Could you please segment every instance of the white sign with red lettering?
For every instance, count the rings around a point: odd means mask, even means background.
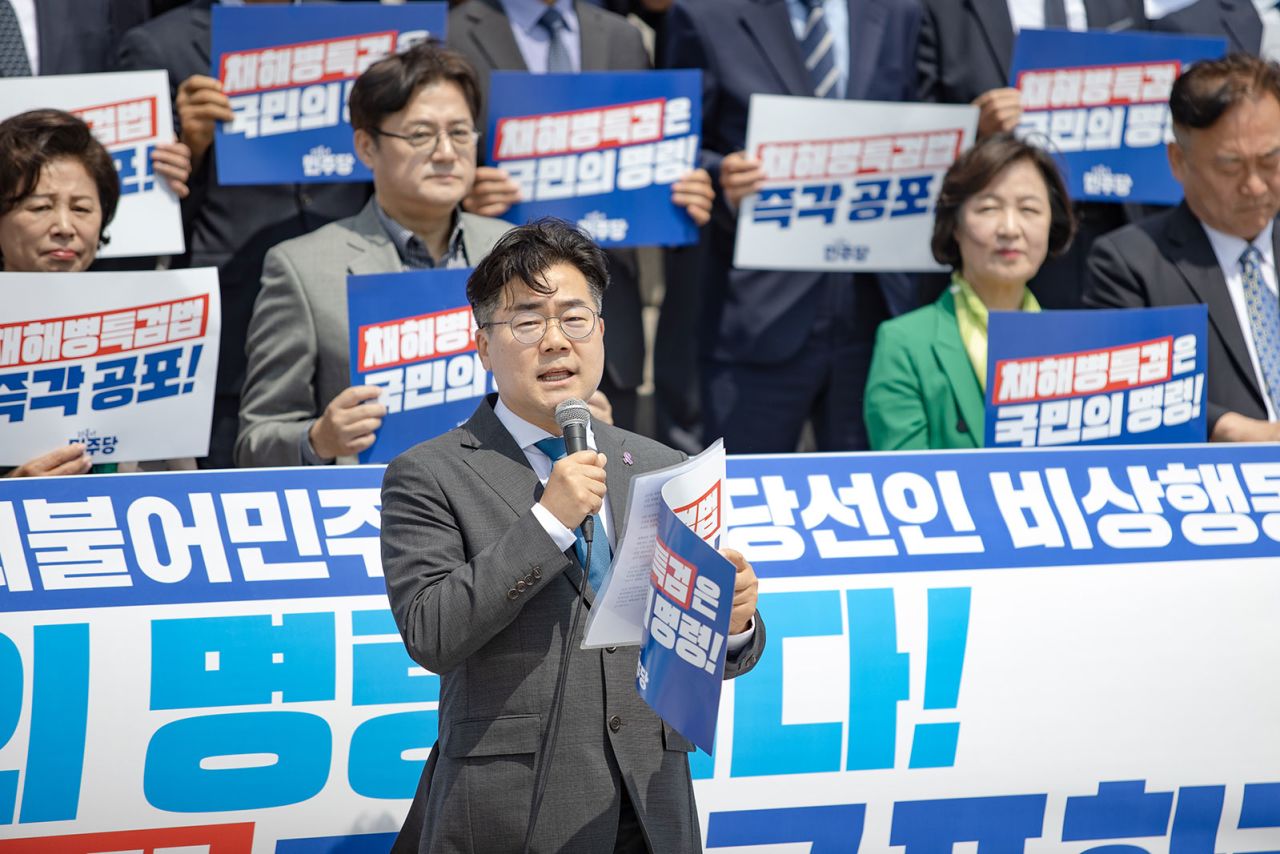
[[[109,244],[101,247],[97,256],[105,258],[183,254],[185,248],[179,203],[164,177],[155,174],[152,157],[155,145],[175,141],[167,73],[163,71],[130,72],[0,79],[0,119],[35,109],[54,108],[69,112],[85,120],[111,157],[120,181],[119,204],[112,222],[102,231],[110,237]]]
[[[170,271],[117,273],[0,273],[0,292],[7,294],[0,336],[0,466],[16,466],[67,443],[83,443],[97,464],[207,455],[219,347],[220,309],[217,273],[211,268]]]
[[[759,192],[743,201],[739,212],[734,266],[749,269],[839,271],[926,271],[942,269],[932,257],[930,246],[934,207],[944,174],[958,154],[973,143],[978,111],[970,106],[895,104],[762,95],[752,95],[748,125],[746,153],[761,163],[765,183]]]

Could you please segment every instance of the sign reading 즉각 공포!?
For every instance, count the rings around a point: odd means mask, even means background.
[[[739,213],[734,265],[739,268],[785,270],[837,270],[920,271],[941,269],[929,251],[934,207],[944,172],[973,141],[978,111],[970,106],[897,104],[764,95],[751,96],[746,150],[763,165],[764,185],[758,193],[743,200]]]
[[[173,124],[167,75],[162,71],[131,72],[0,79],[0,119],[30,110],[50,108],[65,110],[85,121],[111,157],[120,181],[120,195],[115,217],[104,231],[111,240],[99,249],[97,257],[108,258],[182,254],[185,249],[179,202],[164,178],[155,174],[152,156],[157,144],[174,141]]]
[[[1186,67],[1197,60],[1220,57],[1226,48],[1224,39],[1150,33],[1075,32],[1026,29],[1018,34],[1013,58],[1012,85],[1020,91],[1022,112],[1017,134],[1054,152],[1073,200],[1175,204],[1182,198],[1182,190],[1170,171],[1163,147],[1173,140],[1168,101],[1172,85]]]
[[[491,164],[505,170],[520,187],[520,200],[503,217],[518,224],[543,216],[555,216],[573,222],[604,247],[689,244],[697,240],[697,227],[687,213],[672,202],[672,185],[696,166],[701,118],[701,72],[693,70],[532,75],[514,72],[495,72],[491,78],[487,150]]]
[[[350,3],[331,6],[307,5],[235,7],[215,4],[212,9],[212,76],[219,80],[236,118],[219,125],[214,136],[219,180],[222,184],[267,184],[321,182],[359,182],[371,180],[371,173],[356,157],[346,101],[357,77],[373,63],[431,37],[444,38],[446,3],[412,3],[401,6],[384,6],[374,3]]]

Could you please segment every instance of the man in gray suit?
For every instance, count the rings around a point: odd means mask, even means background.
[[[582,650],[581,630],[567,638],[573,607],[583,585],[591,603],[599,558],[607,563],[625,518],[631,477],[678,462],[683,454],[625,430],[597,423],[588,431],[588,449],[566,457],[553,412],[560,401],[591,396],[602,376],[604,321],[598,316],[608,278],[603,253],[585,236],[560,221],[543,220],[515,229],[502,238],[468,281],[468,296],[481,330],[476,343],[501,392],[482,402],[466,425],[402,453],[387,469],[382,490],[382,560],[391,608],[412,659],[441,676],[437,759],[429,765],[394,851],[426,852],[517,852],[525,838],[536,771],[548,763],[547,786],[529,850],[540,852],[693,852],[701,848],[688,761],[692,745],[658,718],[636,693],[637,649]],[[725,550],[737,568],[725,676],[737,676],[753,667],[764,646],[764,625],[756,613],[756,575],[740,553]],[[564,708],[554,754],[541,754],[563,647],[569,645]],[[576,557],[574,529],[588,516],[596,516],[591,574]]]
[[[357,154],[373,173],[375,195],[358,214],[277,246],[268,253],[247,340],[248,365],[234,459],[239,466],[285,466],[349,461],[373,442],[386,407],[376,402],[379,386],[350,386],[346,283],[347,275],[475,266],[510,224],[460,211],[460,203],[474,180],[479,94],[473,70],[459,54],[428,43],[373,64],[355,83],[348,101]]]

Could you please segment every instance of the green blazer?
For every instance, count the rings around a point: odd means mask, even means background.
[[[953,294],[947,289],[934,303],[879,325],[864,397],[864,414],[871,448],[877,450],[977,448],[983,446],[985,405],[982,392],[960,337]]]

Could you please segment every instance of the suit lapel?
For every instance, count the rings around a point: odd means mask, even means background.
[[[868,87],[874,79],[886,22],[886,8],[877,0],[848,0],[849,54],[849,65],[845,97],[849,99],[863,98]]]
[[[1238,376],[1244,379],[1251,393],[1261,405],[1263,399],[1255,377],[1244,336],[1217,257],[1202,226],[1183,202],[1166,224],[1166,235],[1170,243],[1181,250],[1176,252],[1176,265],[1191,291],[1199,301],[1207,305],[1210,324],[1223,341],[1226,349],[1235,365]]]
[[[191,16],[193,49],[199,57],[202,65],[209,66],[211,61],[211,39],[209,34],[211,26],[211,3],[205,3],[202,8],[194,8]],[[175,89],[182,81],[171,81],[171,87]]]
[[[740,23],[760,48],[760,54],[774,70],[787,95],[812,96],[814,88],[804,64],[800,46],[794,36],[785,0],[756,0],[742,5],[740,13]]]
[[[1261,44],[1262,36],[1262,24],[1257,14],[1250,14],[1255,10],[1249,9],[1242,13],[1236,11],[1237,3],[1250,3],[1250,0],[1222,0],[1220,10],[1220,19],[1225,31],[1229,32],[1235,43],[1229,46],[1229,50],[1233,49],[1250,53],[1257,53]]]
[[[598,19],[602,12],[596,7],[580,0],[575,1],[575,11],[578,18],[581,66],[581,71],[602,71],[609,70],[609,46],[604,29]]]
[[[981,447],[985,428],[985,406],[973,367],[960,339],[953,296],[950,292],[945,292],[938,300],[937,324],[932,348],[938,364],[947,378],[975,447]]]
[[[608,461],[606,467],[606,485],[610,506],[610,521],[616,543],[620,541],[625,523],[629,490],[632,474],[631,467],[624,463],[623,456],[626,451],[627,435],[609,425],[593,424],[593,431],[598,451],[606,455]]]
[[[378,219],[374,209],[374,199],[371,198],[352,221],[352,230],[348,237],[348,245],[354,252],[348,263],[348,272],[357,275],[377,274],[402,271],[403,267],[395,246]]]
[[[483,0],[467,5],[466,15],[472,26],[467,35],[475,51],[486,58],[490,68],[517,71],[529,71],[528,67],[511,30],[511,22],[496,4],[497,0]]]
[[[1003,80],[1007,82],[1010,76],[1010,65],[1013,55],[1015,35],[1006,0],[960,0],[967,5],[973,18],[982,32]]]

